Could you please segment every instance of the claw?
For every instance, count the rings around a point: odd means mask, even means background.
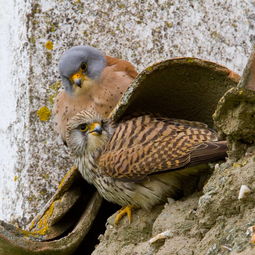
[[[132,220],[132,208],[135,206],[129,205],[125,207],[123,207],[120,209],[115,217],[114,223],[117,225],[124,215],[127,214],[129,223],[130,224]]]

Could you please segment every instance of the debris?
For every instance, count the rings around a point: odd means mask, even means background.
[[[154,237],[149,240],[149,244],[153,244],[159,240],[163,240],[167,238],[173,237],[173,234],[171,230],[167,230],[158,234]]]
[[[244,198],[248,196],[251,192],[251,189],[246,185],[241,185],[238,197],[239,200]]]
[[[225,245],[222,245],[221,247],[223,250],[232,251],[232,248],[229,247]]]

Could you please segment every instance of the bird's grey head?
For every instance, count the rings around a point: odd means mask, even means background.
[[[103,69],[104,69],[106,65],[106,61],[104,55],[100,51],[95,48],[88,46],[74,46],[65,52],[61,57],[59,63],[59,70],[62,81],[65,89],[68,93],[72,94],[74,91],[74,87],[81,88],[84,81],[93,81],[99,78]]]
[[[96,112],[84,110],[77,114],[68,122],[67,129],[66,141],[69,148],[74,156],[78,157],[82,157],[90,155],[93,156],[98,152],[102,150],[105,145],[109,140],[113,133],[113,129],[111,125],[109,120],[103,120]]]

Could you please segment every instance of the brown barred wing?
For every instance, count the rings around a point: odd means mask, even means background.
[[[148,115],[144,115],[120,123],[116,129],[114,134],[99,159],[99,167],[103,174],[116,178],[131,179],[140,178],[158,172],[184,167],[190,163],[192,153],[200,145],[208,141],[212,141],[216,140],[216,134],[211,130],[206,128],[206,125],[201,123],[165,118],[155,117]]]

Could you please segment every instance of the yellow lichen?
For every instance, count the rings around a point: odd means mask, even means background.
[[[212,33],[211,31],[211,37],[218,39],[222,37],[221,36],[217,31],[213,31]]]
[[[167,22],[166,20],[165,24],[168,28],[172,28],[173,27],[173,23],[171,22]]]
[[[45,189],[40,191],[40,195],[43,196],[47,194],[47,191]]]
[[[44,106],[42,107],[38,110],[37,111],[37,115],[41,121],[48,121],[50,119],[51,113],[51,111],[47,108],[49,107]]]
[[[47,180],[51,177],[50,176],[49,174],[41,174],[42,175],[40,176],[46,180]]]
[[[54,203],[56,202],[53,202],[43,216],[38,222],[36,225],[36,230],[32,230],[33,234],[45,235],[47,232],[49,228],[49,219],[53,213],[54,209]],[[35,223],[31,223],[34,225],[35,225]]]
[[[58,81],[56,82],[51,85],[50,84],[50,89],[57,91],[61,86],[61,83],[62,82]]]
[[[36,197],[34,196],[36,195],[31,195],[27,197],[27,200],[31,202],[34,201]]]
[[[193,63],[194,61],[194,59],[192,58],[187,58],[186,61],[188,63]]]
[[[58,186],[58,190],[62,189],[65,185],[68,179],[70,179],[70,177],[72,177],[78,170],[76,166],[73,166],[65,175],[62,179]]]
[[[58,91],[61,86],[61,82],[59,81],[56,82],[51,85],[50,86],[49,88],[55,92],[51,94],[50,94],[48,99],[50,103],[50,104],[54,104],[55,97],[58,95]]]
[[[39,234],[27,231],[28,230],[19,229],[19,230],[23,236],[28,236],[33,237],[40,238],[41,235]]]
[[[236,168],[241,167],[241,164],[240,164],[236,162],[234,164],[233,162],[233,167]]]
[[[244,92],[241,88],[238,92],[239,96],[240,95],[244,94]]]
[[[149,72],[151,72],[153,70],[153,66],[150,66],[145,69],[145,70]]]
[[[57,92],[55,93],[51,95],[50,95],[48,99],[49,103],[53,105],[55,100],[55,96],[56,97],[58,93]]]
[[[51,41],[47,41],[44,45],[46,49],[51,50],[53,50],[53,42]]]
[[[20,178],[18,176],[14,176],[14,182],[15,182]]]
[[[34,44],[36,43],[36,39],[33,35],[29,40],[31,44],[35,45]]]
[[[51,32],[55,32],[56,30],[56,26],[54,24],[50,24],[50,30]]]
[[[48,231],[50,226],[49,224],[49,220],[52,215],[53,215],[55,203],[57,201],[58,201],[55,197],[55,201],[51,203],[51,204],[49,207],[43,215],[38,222],[34,221],[31,222],[29,228],[32,232],[28,232],[27,234],[34,235],[43,235],[47,234]],[[77,171],[77,167],[73,166],[67,173],[62,180],[58,187],[58,190],[63,189],[64,187],[68,182],[69,179],[73,177],[75,172]],[[60,194],[59,192],[59,195],[61,198]]]
[[[126,8],[126,5],[122,3],[118,3],[118,7],[121,9]]]

